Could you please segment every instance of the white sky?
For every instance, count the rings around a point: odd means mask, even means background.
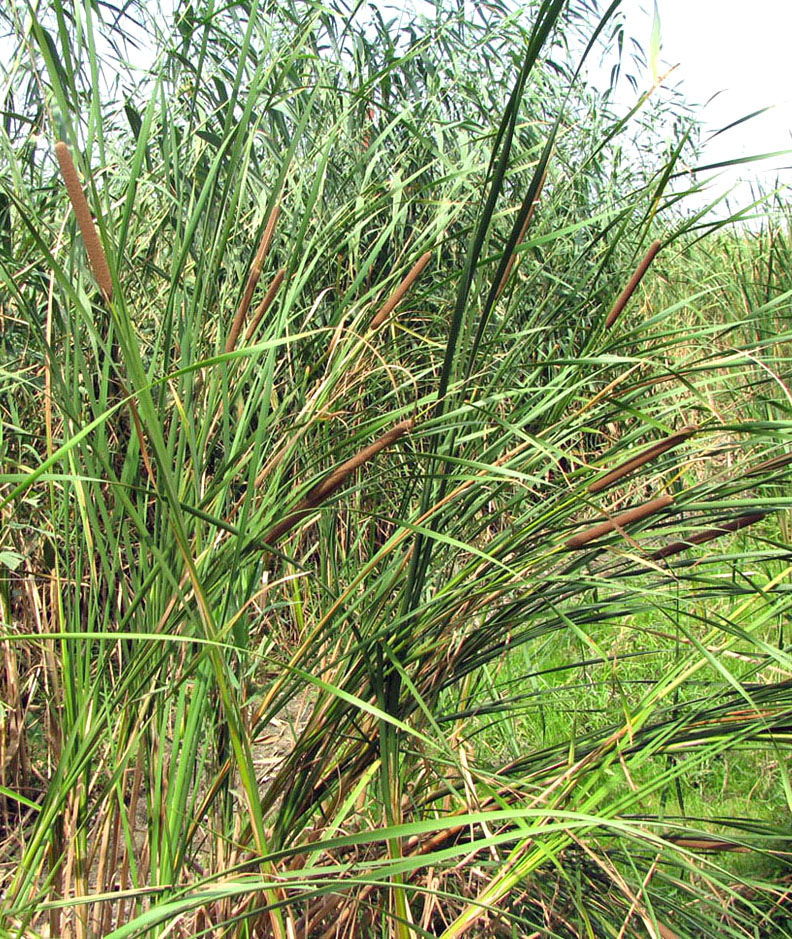
[[[661,74],[666,70],[662,66],[680,65],[669,78],[670,83],[680,82],[688,100],[701,106],[700,115],[707,135],[760,108],[772,106],[771,111],[728,131],[707,145],[704,155],[704,163],[792,148],[792,0],[657,0],[661,31]],[[734,183],[736,176],[756,179],[772,189],[777,175],[786,185],[792,185],[792,153],[760,163],[748,164],[718,180],[716,192]],[[635,36],[649,53],[654,0],[623,0],[622,7],[627,19],[627,33]],[[746,187],[735,194],[738,200],[750,198]],[[785,198],[792,199],[792,189]]]

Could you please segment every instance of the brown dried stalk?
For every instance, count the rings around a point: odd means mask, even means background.
[[[275,525],[263,538],[263,544],[271,545],[289,531],[314,509],[331,496],[346,482],[350,475],[388,446],[410,431],[414,425],[414,421],[410,419],[399,423],[371,444],[362,449],[312,488],[291,513]]]
[[[657,512],[673,503],[673,498],[669,495],[664,495],[649,502],[626,511],[612,518],[591,527],[567,540],[566,546],[571,549],[575,549],[583,547],[592,541],[601,537],[617,529],[622,529],[634,522],[639,521]]]
[[[628,284],[613,306],[606,320],[606,328],[611,328],[616,321],[645,274],[648,268],[661,248],[661,241],[655,241],[650,247],[645,256],[634,273]]]
[[[276,274],[265,296],[259,305],[245,335],[245,341],[250,341],[263,317],[271,305],[275,298],[285,277],[285,269],[281,268]]]
[[[699,428],[695,425],[685,427],[663,439],[654,443],[640,453],[616,467],[601,478],[592,483],[588,488],[590,493],[597,493],[602,491],[640,467],[649,462],[668,450],[676,447],[693,435]]]
[[[226,342],[225,351],[230,353],[234,349],[252,300],[254,292],[261,274],[263,263],[269,250],[274,233],[274,229],[280,214],[280,206],[276,204],[268,220],[257,251],[251,266],[243,295]]]
[[[65,142],[59,141],[54,145],[61,172],[81,233],[90,264],[105,302],[109,303],[112,297],[113,289],[112,280],[105,252],[98,236],[94,222],[69,149]]]
[[[406,294],[428,263],[432,256],[432,252],[426,252],[419,259],[405,277],[391,296],[372,319],[370,326],[372,330],[378,329]]]
[[[671,543],[656,551],[651,556],[652,560],[660,560],[682,552],[692,546],[705,543],[720,537],[728,533],[737,531],[761,521],[768,513],[764,512],[758,512],[745,515],[731,521],[722,523],[718,527],[699,531],[689,536],[683,541],[678,541]]]
[[[514,250],[502,277],[497,289],[496,298],[499,297],[506,285],[517,259],[516,249],[521,244],[524,239],[538,203],[547,177],[548,172],[546,168],[539,184],[534,198],[531,204],[517,239]]]

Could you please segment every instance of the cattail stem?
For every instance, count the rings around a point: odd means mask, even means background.
[[[88,258],[106,304],[111,301],[113,290],[112,278],[104,249],[98,236],[94,222],[69,149],[65,142],[59,140],[55,146],[55,151],[68,195],[80,229]]]
[[[650,247],[642,261],[640,263],[626,287],[615,303],[607,317],[605,325],[608,329],[612,327],[620,315],[645,274],[648,268],[661,248],[661,241],[655,241]]]
[[[263,538],[263,544],[272,545],[281,537],[289,531],[314,509],[334,494],[356,470],[372,459],[382,450],[410,431],[414,425],[414,421],[411,419],[400,422],[368,446],[362,449],[312,488],[300,501],[292,512],[269,530]]]
[[[670,449],[677,447],[697,431],[697,426],[688,426],[661,440],[656,442],[634,457],[621,464],[588,486],[590,493],[597,493],[602,491],[640,467],[651,461]]]
[[[430,260],[433,252],[426,252],[419,259],[405,277],[391,296],[372,319],[370,326],[372,330],[378,329],[404,297]]]
[[[280,206],[276,204],[268,220],[257,251],[251,266],[243,295],[226,342],[225,351],[230,353],[234,349],[252,300],[254,292],[261,274],[263,263],[268,253],[272,240],[275,226],[280,214]]]
[[[262,301],[259,305],[253,319],[250,324],[245,336],[246,342],[251,339],[263,317],[271,305],[275,298],[285,277],[285,269],[280,269],[276,274]]]
[[[668,495],[664,495],[642,505],[635,507],[601,523],[597,524],[574,536],[566,541],[566,546],[571,549],[581,548],[593,541],[615,530],[624,528],[634,522],[642,520],[672,504],[674,499]]]
[[[763,512],[758,512],[745,515],[731,521],[722,523],[717,527],[700,531],[690,535],[683,541],[678,541],[671,543],[656,551],[651,556],[652,560],[660,560],[682,552],[692,546],[703,544],[731,532],[735,532],[761,521],[769,513]]]

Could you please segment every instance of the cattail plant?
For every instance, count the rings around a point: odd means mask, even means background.
[[[598,19],[593,4],[538,3],[404,11],[398,37],[379,14],[328,5],[193,3],[175,13],[97,5],[77,20],[61,5],[13,9],[14,55],[0,68],[20,116],[0,128],[0,337],[7,355],[0,392],[0,606],[7,701],[0,709],[0,935],[109,937],[508,936],[776,936],[789,932],[788,780],[792,664],[784,631],[790,565],[782,520],[790,508],[786,386],[791,258],[780,229],[770,239],[679,215],[662,187],[692,155],[678,116],[662,85],[641,99],[640,142],[609,96],[588,90],[570,49],[603,47],[622,34],[614,3]],[[66,144],[55,147],[66,187],[54,185],[36,142],[55,113],[65,135],[111,168],[101,190],[113,214],[113,257],[106,257]],[[135,431],[118,432],[114,363],[82,285],[93,276],[111,309]],[[630,329],[614,328],[662,244],[675,247]],[[143,80],[109,57],[120,36],[144,34],[154,53]],[[599,329],[604,290],[657,238]],[[89,259],[59,243],[70,203]],[[580,440],[608,436],[609,452],[595,463],[578,458]],[[421,316],[381,334],[408,302]]]
[[[524,221],[519,231],[515,245],[515,250],[509,259],[508,264],[502,276],[497,289],[497,296],[500,296],[505,288],[518,257],[516,253],[516,248],[520,246],[524,240],[534,215],[536,207],[539,203],[541,197],[541,193],[547,179],[548,171],[549,170],[545,169],[539,181],[537,189],[529,207]]]

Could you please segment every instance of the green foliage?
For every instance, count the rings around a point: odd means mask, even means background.
[[[769,221],[761,233],[707,233],[677,212],[681,159],[694,159],[694,131],[680,114],[669,141],[658,123],[675,103],[655,87],[625,119],[579,81],[581,60],[623,42],[616,8],[542,0],[517,13],[505,5],[433,7],[431,17],[298,3],[217,5],[208,0],[154,16],[135,5],[15,6],[6,14],[16,50],[3,76],[4,123],[0,141],[1,512],[0,591],[5,665],[0,733],[4,935],[302,935],[789,936],[790,738],[789,571],[789,220]],[[111,270],[112,298],[99,291],[53,155],[56,139],[71,147]],[[619,314],[608,315],[655,237],[661,251]],[[640,114],[641,153],[629,138]]]

